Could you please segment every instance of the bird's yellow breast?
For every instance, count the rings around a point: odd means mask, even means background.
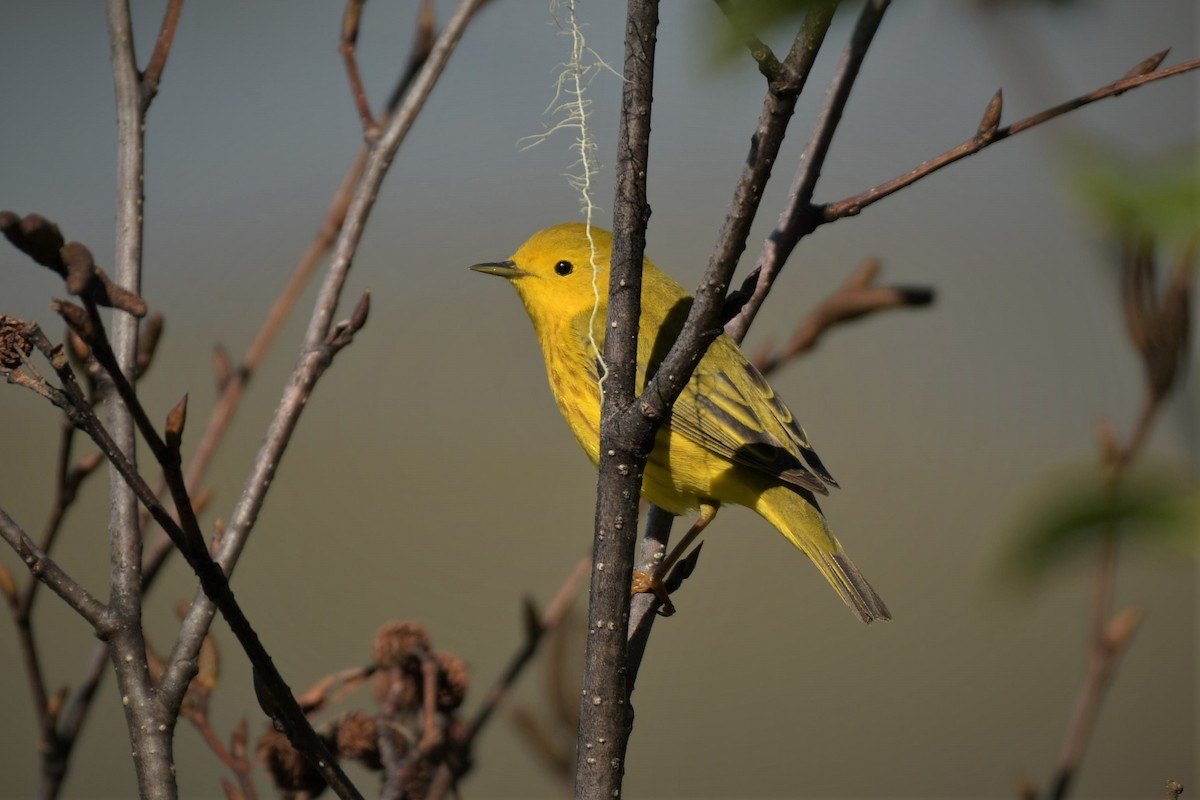
[[[702,502],[719,500],[745,505],[753,504],[752,498],[739,488],[739,482],[733,479],[736,466],[686,437],[673,431],[668,420],[657,432],[655,444],[647,463],[641,492],[646,499],[674,514],[683,514],[696,510]],[[554,399],[568,426],[595,466],[599,464],[600,448],[601,382],[597,353],[586,335],[587,319],[577,319],[543,327],[540,338],[547,367],[547,376]],[[636,391],[642,391],[645,379],[644,359],[639,359]],[[604,340],[598,329],[593,341],[602,350]],[[595,327],[602,328],[604,319],[601,314]]]

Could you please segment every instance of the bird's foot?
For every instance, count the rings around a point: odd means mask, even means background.
[[[634,570],[631,588],[631,595],[642,593],[652,593],[660,601],[661,606],[657,613],[663,616],[672,616],[676,610],[670,598],[662,579],[655,573],[647,573],[640,570]]]

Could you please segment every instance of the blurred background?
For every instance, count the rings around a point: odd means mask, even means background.
[[[807,561],[751,512],[730,508],[710,530],[698,571],[675,598],[681,613],[657,624],[637,686],[626,790],[628,797],[1013,797],[1022,775],[1044,784],[1052,770],[1084,670],[1084,642],[1093,558],[1087,553],[1032,582],[1015,581],[999,567],[1033,501],[1096,461],[1096,424],[1108,419],[1124,439],[1142,403],[1141,365],[1125,334],[1118,291],[1116,239],[1076,190],[1081,153],[1102,149],[1104,165],[1138,175],[1159,162],[1196,182],[1197,77],[1193,73],[1140,88],[994,146],[806,239],[790,261],[745,345],[784,340],[806,312],[870,255],[884,259],[884,281],[935,286],[933,308],[884,314],[833,332],[815,352],[772,376],[843,487],[823,505],[836,532],[896,615],[890,624],[860,626]],[[530,326],[512,289],[466,266],[507,257],[534,230],[579,216],[568,133],[521,152],[516,143],[555,124],[545,112],[570,47],[543,2],[494,1],[474,21],[391,170],[350,277],[346,297],[373,290],[370,323],[317,386],[234,577],[234,589],[285,677],[298,689],[335,670],[369,662],[371,634],[388,619],[415,619],[472,668],[472,710],[520,644],[522,597],[546,603],[590,545],[596,476],[554,409]],[[145,299],[168,320],[159,355],[139,390],[158,419],[186,392],[196,435],[214,400],[213,346],[239,357],[317,226],[362,137],[337,47],[343,4],[311,0],[187,4],[147,130]],[[1005,124],[1107,83],[1166,46],[1169,65],[1198,56],[1197,6],[1190,0],[996,3],[910,1],[889,10],[860,75],[816,197],[842,199],[897,175],[971,136],[994,90],[1003,86]],[[112,267],[116,136],[103,4],[9,0],[0,33],[5,110],[0,120],[0,207],[48,216]],[[649,255],[686,285],[705,267],[752,133],[765,85],[749,56],[727,47],[715,3],[663,4],[649,174]],[[1197,567],[1192,549],[1122,548],[1114,607],[1138,606],[1147,616],[1118,670],[1077,783],[1079,798],[1160,797],[1165,780],[1197,784]],[[0,392],[0,506],[34,534],[50,506],[59,415],[39,397],[11,386]],[[308,292],[252,385],[212,469],[206,526],[229,515],[294,360],[312,301]],[[124,797],[136,792],[123,718],[109,675],[73,759],[68,797]],[[35,727],[12,625],[0,621],[0,797],[30,797],[36,785]],[[560,788],[512,726],[505,710],[482,735],[464,797],[557,797]],[[838,13],[767,192],[739,279],[773,224],[856,12],[853,2]],[[415,2],[376,2],[366,8],[358,55],[374,108],[380,108],[410,48]],[[107,596],[107,479],[92,478],[53,555],[97,595]],[[1154,432],[1146,460],[1195,484],[1200,457],[1195,357]],[[87,627],[46,591],[35,613],[50,686],[75,685],[94,642]],[[0,312],[61,328],[48,306],[62,282],[6,245],[0,247]],[[255,737],[263,728],[244,657],[220,620],[213,626],[224,658],[211,716],[224,736],[247,714]],[[594,194],[607,227],[621,81],[600,71],[587,86],[601,169]],[[182,796],[219,797],[222,768],[190,726],[181,722],[175,744]],[[149,598],[146,623],[160,652],[174,640],[174,602],[191,598],[195,581],[177,559]],[[578,11],[595,54],[620,67],[624,4],[581,1]],[[133,2],[139,59],[148,58],[165,3]],[[544,716],[543,669],[524,674],[514,703]],[[775,29],[769,43],[785,52],[791,34]],[[0,558],[23,581],[19,561],[7,549]]]

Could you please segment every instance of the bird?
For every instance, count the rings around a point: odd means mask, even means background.
[[[643,474],[642,497],[674,515],[700,514],[684,542],[689,542],[712,521],[722,504],[740,505],[756,511],[808,557],[862,622],[892,619],[886,605],[856,567],[830,529],[815,497],[838,485],[813,448],[805,432],[773,388],[729,336],[721,332],[711,344],[658,431]],[[612,238],[611,232],[583,222],[567,222],[535,233],[508,260],[475,264],[473,270],[507,279],[515,288],[531,320],[544,357],[551,391],[562,416],[594,465],[599,465],[603,358]],[[641,310],[637,352],[636,391],[642,392],[681,330],[692,300],[684,288],[645,257],[643,264]],[[662,575],[683,550],[679,547],[649,580],[636,575],[634,591],[660,588]]]

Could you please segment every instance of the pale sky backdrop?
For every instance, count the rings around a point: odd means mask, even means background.
[[[1077,560],[1037,587],[1008,588],[995,572],[1020,507],[1068,466],[1093,462],[1098,420],[1128,432],[1140,403],[1140,366],[1125,338],[1115,288],[1111,242],[1064,182],[1084,134],[1133,159],[1195,142],[1199,77],[1191,74],[1129,92],[987,150],[807,239],[792,258],[747,343],[778,339],[867,256],[883,257],[886,280],[936,286],[934,308],[884,315],[833,334],[816,352],[773,377],[843,487],[824,506],[842,541],[895,613],[892,623],[860,626],[807,561],[752,513],[731,508],[711,527],[700,569],[677,596],[680,614],[657,625],[638,684],[627,797],[1013,798],[1020,775],[1046,782],[1081,680],[1091,559]],[[543,113],[569,48],[542,0],[495,0],[471,26],[389,175],[349,280],[347,297],[373,289],[370,323],[315,390],[233,583],[278,666],[295,688],[370,658],[371,633],[388,619],[417,619],[472,668],[472,711],[520,643],[521,597],[547,601],[590,543],[595,475],[554,409],[529,324],[512,289],[466,266],[507,257],[534,230],[578,216],[566,134],[524,153],[516,142],[553,124]],[[140,390],[156,419],[188,392],[193,437],[212,407],[212,346],[240,355],[313,232],[362,135],[337,49],[343,4],[313,0],[188,3],[148,126],[145,298],[168,318],[161,352]],[[1168,65],[1198,56],[1197,8],[1190,0],[1021,3],[991,15],[962,0],[895,2],[865,63],[817,194],[833,201],[884,181],[972,135],[991,94],[1002,85],[1006,123],[1115,79],[1148,55],[1171,46]],[[115,130],[103,4],[57,0],[7,0],[0,25],[0,207],[46,214],[112,266]],[[649,175],[651,257],[686,284],[698,279],[727,206],[765,88],[748,56],[714,60],[715,4],[664,2]],[[1118,672],[1078,783],[1080,798],[1159,797],[1168,778],[1197,791],[1197,565],[1187,554],[1130,549],[1121,553],[1116,603],[1146,609],[1145,623]],[[0,386],[0,505],[34,534],[49,508],[58,414],[29,392]],[[308,293],[252,386],[209,477],[216,495],[204,523],[228,516],[292,364],[313,299]],[[11,624],[0,620],[0,797],[29,797],[35,785],[35,727]],[[125,731],[110,675],[73,759],[69,798],[125,797],[135,791]],[[505,710],[482,735],[465,798],[555,798],[557,788],[512,729]],[[774,222],[855,12],[851,3],[837,17],[767,192],[748,261]],[[53,554],[95,593],[107,595],[105,477],[89,484]],[[377,108],[408,52],[415,2],[368,4],[359,54]],[[51,686],[75,685],[93,641],[87,628],[45,591],[35,616]],[[38,320],[57,336],[49,299],[64,292],[56,276],[0,245],[0,313]],[[1168,406],[1149,446],[1154,460],[1197,478],[1196,355],[1186,388]],[[244,658],[219,620],[224,673],[211,711],[224,736],[244,713],[262,731]],[[602,73],[588,86],[602,171],[595,195],[607,225],[620,80]],[[176,735],[182,795],[218,798],[222,769],[186,722]],[[178,562],[153,592],[147,617],[156,647],[169,649],[175,601],[191,598],[194,582]],[[590,46],[620,65],[623,3],[580,0]],[[133,3],[141,61],[149,54],[163,2]],[[523,676],[518,702],[544,710],[540,665]]]

